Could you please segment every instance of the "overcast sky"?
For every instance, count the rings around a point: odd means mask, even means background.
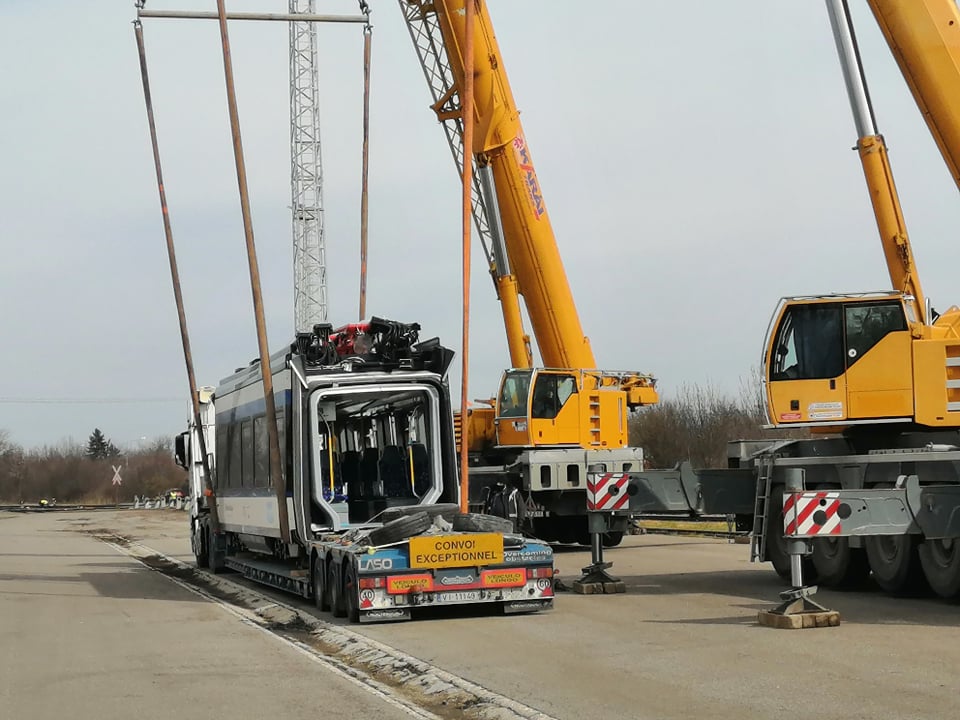
[[[732,392],[758,363],[769,315],[781,295],[883,289],[889,285],[857,157],[855,132],[823,3],[753,1],[664,3],[615,0],[587,5],[563,0],[489,0],[489,7],[582,321],[601,367],[654,373],[666,395],[688,382],[710,382]],[[4,253],[0,270],[0,426],[26,447],[85,439],[96,425],[119,445],[179,432],[187,418],[187,385],[166,258],[132,25],[132,2],[5,0],[0,28],[0,146],[0,239]],[[216,22],[145,20],[145,33],[167,189],[199,382],[212,384],[257,354]],[[369,313],[423,324],[423,337],[438,335],[459,349],[459,186],[443,135],[428,107],[430,97],[395,0],[374,0],[370,226]],[[292,339],[292,263],[289,197],[287,30],[279,24],[232,23],[231,39],[269,333],[274,350]],[[880,127],[885,132],[926,293],[941,310],[960,298],[951,281],[960,209],[955,188],[864,2],[851,0]],[[358,26],[323,26],[319,29],[326,215],[331,322],[353,322],[357,311],[362,38]],[[477,250],[474,276],[471,396],[490,396],[508,359],[500,314]],[[149,8],[215,9],[214,2],[164,0]],[[287,3],[233,1],[229,9],[284,11]],[[356,3],[317,0],[319,10],[354,12]]]

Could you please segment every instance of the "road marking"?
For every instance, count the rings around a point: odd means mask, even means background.
[[[265,625],[267,620],[246,609],[221,600],[203,590],[153,567],[143,560],[148,557],[160,558],[180,569],[196,572],[194,567],[143,544],[114,535],[125,547],[103,536],[96,536],[117,551],[130,557],[188,590],[218,605],[247,623],[289,644],[335,672],[415,717],[431,720],[442,720],[439,716],[398,696],[394,688],[381,683],[351,661],[371,667],[393,669],[394,678],[400,686],[414,693],[426,692],[432,700],[439,700],[446,692],[453,702],[446,705],[448,709],[467,695],[473,717],[495,717],[499,720],[558,720],[537,709],[492,691],[397,649],[342,626],[327,622],[310,613],[217,575],[203,573],[205,581],[224,586],[258,598],[261,613],[268,604],[287,611],[307,624],[318,639],[327,646],[340,649],[347,661],[341,661]]]

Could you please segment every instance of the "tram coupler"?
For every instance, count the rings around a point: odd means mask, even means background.
[[[603,561],[603,538],[604,534],[626,526],[629,518],[622,516],[616,516],[610,513],[590,512],[588,516],[588,525],[591,541],[591,565],[582,568],[582,575],[572,583],[572,591],[582,594],[607,594],[624,593],[626,589],[625,583],[619,578],[609,574],[607,570],[612,567],[613,563]]]

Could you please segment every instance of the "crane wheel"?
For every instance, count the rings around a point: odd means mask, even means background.
[[[864,540],[867,557],[874,579],[883,590],[894,595],[905,596],[919,594],[926,589],[926,582],[918,555],[919,535],[895,535],[867,536]]]
[[[942,539],[932,540],[928,539],[918,546],[918,553],[923,573],[932,590],[940,597],[952,599],[960,595],[960,539]]]
[[[810,561],[815,570],[818,583],[830,588],[841,590],[848,589],[863,589],[868,583],[870,569],[865,551],[861,548],[851,547],[849,537],[826,537],[813,539]],[[827,490],[840,489],[836,486],[818,485],[815,490]]]
[[[864,549],[850,547],[849,538],[839,537],[837,538],[820,538],[813,541],[810,559],[816,573],[818,583],[833,589],[856,589],[863,588],[869,578],[870,568]]]
[[[603,534],[602,542],[603,548],[612,548],[621,544],[625,533],[621,531],[611,531]]]

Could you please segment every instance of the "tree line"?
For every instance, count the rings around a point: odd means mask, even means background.
[[[171,488],[185,488],[187,475],[173,462],[172,438],[158,438],[138,449],[120,449],[97,427],[83,445],[66,441],[41,448],[25,449],[10,441],[9,432],[0,429],[0,504],[35,504],[44,499],[70,504],[77,503],[93,504],[131,501],[135,495],[154,497]],[[122,484],[118,487],[113,485],[113,466],[121,466]]]
[[[761,383],[757,380],[752,382],[742,381],[739,393],[733,395],[721,391],[711,384],[683,384],[673,396],[664,396],[657,405],[641,409],[629,420],[629,437],[630,445],[643,448],[648,467],[671,468],[688,459],[695,468],[727,468],[727,443],[732,440],[801,437],[806,435],[805,429],[775,430],[765,428],[766,422],[765,403]]]
[[[173,461],[171,438],[159,438],[143,449],[122,451],[97,428],[91,434],[85,446],[66,443],[27,451],[10,442],[8,433],[0,429],[0,503],[37,502],[42,498],[56,498],[58,502],[73,503],[113,502],[116,490],[112,483],[112,465],[122,464],[123,483],[118,493],[121,501],[131,501],[134,495],[154,496],[174,487],[186,489],[186,475]],[[776,431],[764,428],[766,421],[762,389],[758,382],[743,382],[738,395],[724,393],[711,384],[684,384],[674,395],[663,397],[659,403],[635,413],[629,423],[631,445],[643,448],[650,467],[669,468],[687,459],[696,467],[727,467],[727,441],[738,439],[755,439],[802,435],[804,430]]]

